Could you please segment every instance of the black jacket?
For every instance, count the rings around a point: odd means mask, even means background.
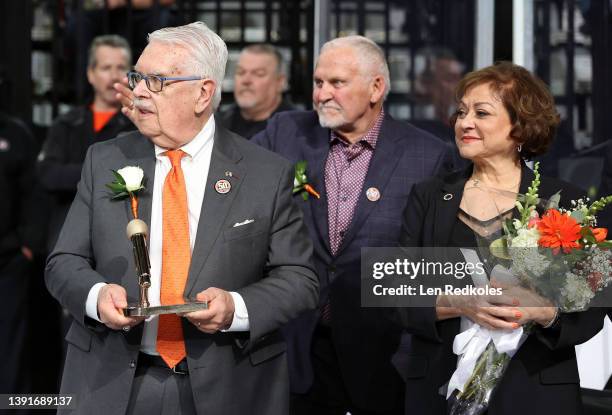
[[[94,133],[93,122],[93,114],[89,107],[82,106],[75,109],[57,118],[49,130],[48,135],[38,159],[38,169],[39,179],[42,185],[51,196],[51,206],[48,243],[48,250],[52,249],[54,245],[71,203],[76,193],[76,187],[80,178],[82,165],[88,148],[92,144],[113,138],[123,132],[135,130],[133,125],[119,110],[98,133]]]
[[[325,180],[325,167],[330,145],[330,130],[320,125],[315,111],[292,111],[278,114],[271,118],[265,130],[253,138],[254,142],[282,155],[294,163],[305,159],[309,183],[322,195],[320,199],[310,197],[306,202],[297,194],[296,199],[304,214],[304,221],[314,244],[314,259],[320,286],[320,306],[329,301],[331,308],[330,330],[346,392],[358,408],[374,411],[387,411],[401,404],[403,385],[390,360],[399,343],[401,329],[388,320],[385,314],[388,310],[361,307],[360,269],[362,248],[372,246],[396,246],[400,234],[402,214],[413,186],[446,166],[449,154],[447,146],[440,140],[410,125],[385,116],[350,227],[336,255],[332,255],[329,244],[328,207]],[[285,333],[288,343],[288,357],[292,392],[303,394],[311,388],[315,376],[311,359],[311,351],[315,328],[320,318],[318,310],[304,313],[286,326]],[[367,200],[365,189],[377,188],[382,196],[376,201]]]
[[[45,205],[35,179],[34,166],[37,149],[37,142],[27,127],[19,120],[0,113],[0,265],[0,269],[12,258],[20,254],[20,247],[25,246],[31,249],[36,253],[41,253],[43,245],[41,228],[45,225],[44,216],[39,214],[39,205]]]
[[[235,103],[231,107],[221,113],[219,117],[223,126],[233,132],[245,138],[250,139],[266,128],[267,120],[255,121],[245,120],[240,113],[240,109]],[[283,99],[278,106],[270,116],[270,118],[275,114],[281,112],[294,110],[296,109],[288,100]]]
[[[574,346],[587,340],[599,331],[603,324],[604,309],[593,308],[585,312],[562,314],[558,324],[552,329],[536,328],[514,356],[502,380],[493,396],[489,409],[489,415],[512,414],[581,414],[581,402],[578,372]],[[399,318],[403,325],[413,336],[405,336],[399,351],[395,358],[395,362],[406,383],[406,402],[407,414],[445,414],[447,406],[445,395],[440,394],[440,388],[447,384],[456,367],[457,357],[452,351],[454,337],[460,332],[460,318],[436,321],[435,307],[425,308],[404,308],[398,310]],[[473,170],[471,164],[466,170],[418,184],[412,192],[405,214],[401,240],[403,246],[443,247],[448,245],[457,215],[465,183]],[[569,184],[553,179],[541,178],[539,197],[548,198],[561,189],[561,205],[567,205],[569,200],[581,197],[581,192]],[[532,170],[523,165],[520,189],[521,194],[526,192],[534,177]]]

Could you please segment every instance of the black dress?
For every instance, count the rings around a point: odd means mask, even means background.
[[[512,359],[493,397],[488,410],[489,415],[538,415],[546,413],[565,414],[578,414],[582,412],[579,378],[574,346],[589,339],[599,331],[603,325],[604,309],[591,309],[585,312],[562,314],[556,329],[547,329],[537,326]],[[452,349],[454,338],[460,331],[460,317],[437,321],[435,307],[433,303],[430,308],[401,308],[397,310],[398,319],[407,332],[394,360],[395,365],[406,383],[406,414],[446,414],[447,402],[444,388],[456,368],[457,358]],[[418,185],[412,191],[405,211],[401,242],[405,246],[444,247],[474,245],[473,232],[457,218],[465,184],[471,173],[471,166],[464,171],[429,180]],[[570,185],[553,179],[541,178],[540,197],[549,198],[561,188],[561,205],[567,204],[570,199],[578,199],[582,194]],[[520,191],[525,194],[534,177],[533,172],[523,165]]]

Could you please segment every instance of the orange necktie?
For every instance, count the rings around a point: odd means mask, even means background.
[[[160,299],[162,305],[178,304],[183,302],[183,294],[187,279],[191,256],[190,247],[187,195],[184,177],[181,167],[181,158],[186,154],[181,150],[170,150],[165,153],[171,162],[172,168],[167,175],[164,183],[162,199],[163,220],[161,287]],[[186,356],[186,352],[180,316],[173,314],[159,315],[159,320],[157,340],[157,350],[171,369]]]

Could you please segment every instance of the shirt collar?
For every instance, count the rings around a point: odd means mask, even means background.
[[[181,147],[179,148],[183,151],[192,159],[196,158],[209,141],[213,139],[215,131],[215,126],[214,115],[212,114],[200,132],[189,142]],[[161,156],[168,150],[159,146],[155,145],[155,151],[156,157]]]
[[[382,122],[385,114],[382,108],[379,114],[370,128],[361,138],[358,142],[364,142],[368,144],[372,149],[375,149],[377,142]],[[332,130],[330,136],[330,144],[333,145],[339,142],[342,142],[348,145],[351,145],[344,138],[338,135]]]

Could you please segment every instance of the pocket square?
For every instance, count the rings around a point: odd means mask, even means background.
[[[254,219],[247,219],[242,222],[238,222],[233,225],[234,228],[237,227],[243,226],[254,222]]]

